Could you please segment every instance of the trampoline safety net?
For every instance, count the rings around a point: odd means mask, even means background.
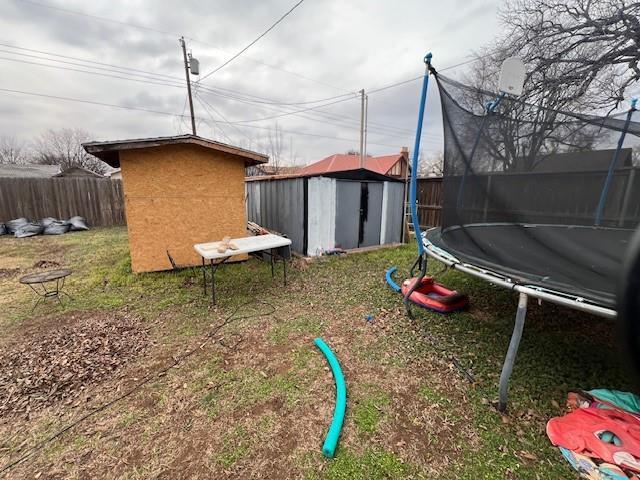
[[[491,270],[521,284],[541,287],[607,307],[615,307],[615,297],[623,260],[630,238],[640,222],[640,120],[637,110],[607,117],[587,116],[548,108],[523,102],[508,96],[501,99],[494,112],[488,112],[487,103],[496,100],[496,94],[473,88],[437,74],[444,126],[443,224],[441,229],[429,231],[427,238],[434,244],[465,262]]]

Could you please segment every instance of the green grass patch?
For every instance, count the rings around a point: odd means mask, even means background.
[[[321,318],[311,315],[304,316],[300,316],[290,320],[285,320],[281,321],[274,326],[268,334],[268,340],[277,345],[281,345],[287,343],[292,335],[300,335],[320,336],[324,331],[324,323]]]
[[[204,395],[201,401],[202,406],[210,416],[215,417],[226,409],[237,410],[242,410],[277,397],[283,398],[286,405],[292,405],[299,396],[300,392],[297,377],[285,374],[269,375],[264,372],[251,369],[225,371],[220,369],[209,379],[208,384],[213,384],[211,391]]]
[[[339,449],[338,453],[335,459],[330,461],[328,466],[322,475],[316,474],[310,474],[308,478],[315,478],[327,480],[372,480],[395,479],[403,479],[408,477],[412,473],[413,469],[392,453],[388,451],[376,449],[367,449],[363,454],[357,454],[350,450],[346,449]]]
[[[383,416],[384,407],[390,404],[390,399],[387,393],[382,392],[378,392],[366,396],[356,402],[353,412],[353,419],[359,433],[364,436],[371,436],[376,433],[377,428]]]
[[[223,442],[222,447],[219,452],[216,453],[214,457],[215,462],[227,469],[231,467],[240,460],[246,457],[250,451],[250,440],[248,432],[246,428],[242,426],[239,426],[235,428],[228,434],[223,437]]]

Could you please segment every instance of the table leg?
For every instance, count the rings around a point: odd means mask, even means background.
[[[271,271],[272,278],[274,278],[274,249],[271,249],[270,253]]]
[[[206,258],[202,257],[202,264],[203,282],[204,294],[206,297],[207,293],[207,289],[206,270],[205,259]]]
[[[44,302],[44,298],[46,297],[39,297],[34,305],[31,310],[31,313],[33,313],[38,305],[42,302]]]
[[[56,282],[56,287],[54,295],[58,301],[61,306],[62,304],[62,302],[60,296],[60,290],[61,288],[59,279],[57,279]]]
[[[216,306],[215,286],[215,273],[216,267],[214,267],[214,263],[213,258],[210,262],[211,266],[212,286],[212,304]]]
[[[287,286],[287,259],[285,256],[283,259],[284,279],[284,286]],[[291,249],[289,245],[288,247],[288,255],[290,259],[291,257]]]

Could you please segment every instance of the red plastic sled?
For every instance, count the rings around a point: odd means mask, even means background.
[[[409,298],[412,302],[419,306],[442,313],[447,313],[463,309],[468,306],[469,301],[467,296],[454,290],[451,290],[438,283],[436,283],[432,277],[425,276],[422,280],[420,285],[414,291]],[[417,279],[415,278],[405,280],[402,284],[401,289],[402,294],[405,296]]]

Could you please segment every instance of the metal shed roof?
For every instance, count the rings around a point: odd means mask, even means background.
[[[61,172],[59,165],[43,165],[33,164],[21,165],[5,164],[0,166],[0,177],[23,178],[50,178]]]
[[[185,144],[190,144],[237,156],[244,159],[246,166],[256,165],[268,162],[268,156],[238,147],[233,146],[190,134],[185,135],[148,138],[84,143],[83,146],[86,151],[113,167],[120,167],[119,151],[153,148],[170,145]]]
[[[296,178],[325,177],[347,180],[366,181],[377,181],[400,182],[404,182],[403,180],[378,173],[365,168],[365,169],[358,168],[352,170],[332,172],[327,172],[311,173],[307,174],[303,173],[278,175],[266,175],[249,177],[245,177],[245,182],[268,181],[273,181]]]

